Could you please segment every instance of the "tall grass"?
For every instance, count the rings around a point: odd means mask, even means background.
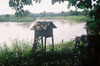
[[[33,17],[0,17],[0,22],[31,22],[35,21],[35,18]]]
[[[81,22],[82,21],[87,22],[85,21],[94,20],[92,19],[88,16],[83,16],[79,15],[81,16],[60,16],[46,17],[40,17],[40,19],[64,19],[68,20]],[[0,22],[32,22],[36,20],[34,17],[0,17]]]
[[[84,22],[92,20],[94,19],[92,19],[88,16],[68,16],[65,18],[69,20],[80,21],[86,21]]]
[[[53,65],[63,66],[61,65],[66,66],[66,65],[68,66],[70,65],[72,58],[72,54],[74,46],[74,42],[73,40],[68,42],[63,43],[55,45],[54,51],[51,50],[52,46],[50,44],[47,48],[47,49],[46,53],[42,52],[40,47],[38,47],[37,51],[38,50],[39,51],[33,52],[32,51],[32,44],[29,42],[21,41],[21,42],[16,40],[16,41],[13,42],[11,47],[8,47],[6,43],[5,42],[2,48],[1,47],[0,56],[0,66],[55,66]],[[37,45],[39,46],[41,45]]]
[[[29,59],[29,58],[31,51],[31,45],[27,42],[22,42],[15,40],[12,44],[11,48],[10,46],[9,48],[5,42],[4,44],[1,48],[0,55],[0,66],[14,66],[12,65],[16,66],[20,66],[25,64],[26,63],[26,59],[30,60]]]
[[[83,22],[84,20],[84,22],[92,20],[94,19],[92,19],[88,16],[79,15],[77,16],[60,16],[48,17],[40,17],[43,19],[64,19],[72,21]]]

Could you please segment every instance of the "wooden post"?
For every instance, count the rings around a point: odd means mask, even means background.
[[[36,49],[37,47],[38,42],[39,38],[38,36],[35,36],[34,41],[33,48]]]
[[[36,48],[36,35],[34,38],[33,48],[32,46],[32,51],[34,52]]]
[[[54,40],[52,35],[52,48],[54,51]]]
[[[45,39],[44,51],[46,51],[46,36]]]
[[[35,36],[34,41],[33,48],[36,49],[36,38]]]
[[[42,48],[43,51],[43,35],[41,38]]]

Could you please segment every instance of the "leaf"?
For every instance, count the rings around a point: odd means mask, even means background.
[[[69,1],[69,4],[67,6],[68,10],[71,6],[71,3]]]
[[[72,6],[75,6],[77,2],[76,1],[72,1]]]
[[[81,9],[82,9],[86,8],[83,6],[78,7]]]

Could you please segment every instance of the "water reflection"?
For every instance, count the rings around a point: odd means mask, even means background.
[[[34,23],[32,22],[23,22],[25,23],[21,22],[19,23],[17,23],[17,25],[22,27],[25,28],[29,28],[30,25]]]
[[[2,22],[4,23],[0,23],[0,43],[1,45],[4,41],[5,42],[9,44],[15,39],[29,41],[33,41],[34,37],[34,31],[32,31],[30,30],[32,26],[34,23],[35,22],[27,22],[23,23],[11,22]],[[86,32],[84,28],[85,24],[86,23],[78,23],[70,22],[67,20],[56,20],[58,19],[54,20],[50,19],[50,20],[45,20],[47,21],[53,21],[54,23],[57,27],[58,28],[54,29],[54,37],[55,43],[59,43],[63,41],[61,40],[68,41],[75,38],[77,36],[79,36],[83,34],[86,34]],[[47,43],[48,44],[52,43],[51,42],[51,38],[48,38]],[[43,19],[39,19],[36,21],[41,21],[39,20],[44,21],[46,21]]]

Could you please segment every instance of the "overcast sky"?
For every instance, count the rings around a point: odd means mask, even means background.
[[[41,0],[41,3],[39,4],[33,3],[33,6],[25,6],[24,9],[27,10],[28,10],[33,13],[38,13],[46,11],[47,12],[58,12],[56,13],[63,11],[69,11],[70,9],[67,9],[67,6],[68,2],[60,3],[62,4],[57,3],[53,5],[51,4],[51,0]],[[11,7],[10,9],[8,2],[10,1],[8,0],[0,0],[0,14],[14,14],[14,9],[13,11]],[[73,6],[71,9],[74,9]]]

